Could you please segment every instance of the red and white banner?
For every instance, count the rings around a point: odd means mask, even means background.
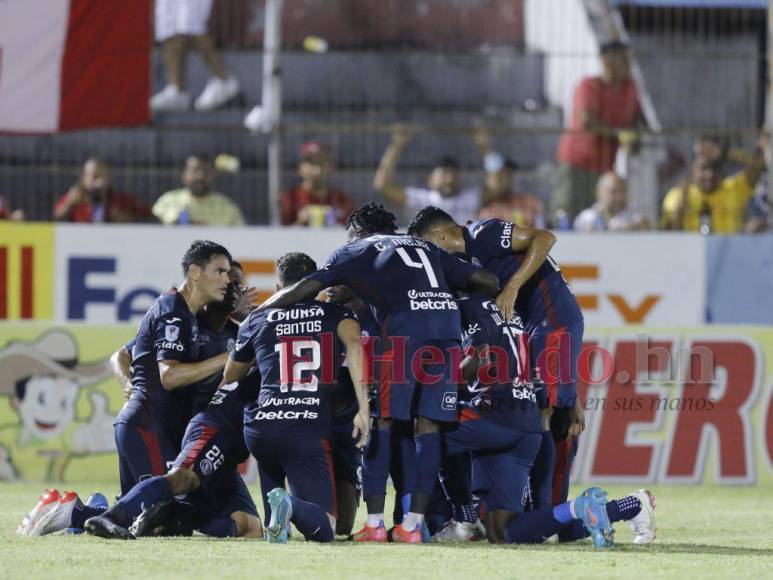
[[[149,121],[149,69],[151,42],[151,0],[2,0],[0,4],[0,132],[38,133],[106,126],[120,126],[144,124]]]

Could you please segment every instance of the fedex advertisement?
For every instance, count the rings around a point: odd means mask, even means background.
[[[271,295],[275,285],[274,260],[288,251],[303,251],[312,256],[321,266],[332,252],[347,241],[345,231],[263,227],[223,228],[132,226],[63,225],[56,228],[55,312],[58,320],[96,323],[137,322],[161,292],[181,282],[180,259],[194,239],[210,239],[225,245],[243,265],[249,284],[257,287],[263,296]],[[552,253],[576,296],[589,326],[645,325],[650,326],[695,325],[705,322],[705,241],[699,236],[679,236],[678,243],[673,236],[656,234],[589,235],[562,233]]]

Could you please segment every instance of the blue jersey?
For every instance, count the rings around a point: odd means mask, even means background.
[[[191,312],[183,298],[173,289],[161,295],[145,315],[140,323],[132,350],[132,396],[124,405],[115,421],[145,429],[160,429],[176,441],[180,440],[187,421],[183,414],[180,392],[166,391],[161,383],[158,362],[164,360],[171,360],[187,363],[196,361],[199,353],[198,323],[195,315]]]
[[[196,422],[216,426],[222,428],[231,428],[240,434],[243,428],[244,407],[258,399],[260,388],[261,378],[260,373],[254,370],[241,380],[232,383],[221,385],[215,392],[206,406],[192,418],[192,422]]]
[[[230,356],[235,361],[245,363],[255,359],[262,378],[259,398],[245,407],[244,417],[245,430],[255,435],[296,435],[329,437],[332,428],[334,392],[341,367],[343,347],[337,333],[339,323],[346,318],[356,319],[349,308],[316,300],[300,303],[285,309],[267,309],[253,312],[240,326],[236,344]]]
[[[527,332],[539,326],[563,327],[582,318],[582,313],[574,296],[555,261],[549,257],[519,291],[514,308],[523,316]],[[481,266],[493,272],[498,276],[501,286],[505,285],[522,263],[526,253],[513,253],[511,247],[514,224],[498,219],[486,219],[469,223],[463,231],[467,254],[479,262]]]
[[[489,384],[480,381],[480,375],[472,387],[474,395],[470,404],[477,408],[487,419],[502,425],[526,431],[538,432],[542,430],[538,399],[543,394],[536,392],[529,375],[528,334],[524,332],[522,321],[516,313],[510,322],[506,323],[494,301],[477,295],[473,295],[458,300],[463,320],[465,346],[497,348],[497,352],[492,352],[491,359],[496,361],[498,372],[485,373],[498,379]]]
[[[330,286],[345,284],[363,301],[372,308],[379,327],[387,336],[405,336],[416,342],[459,338],[460,318],[452,289],[466,289],[472,276],[479,268],[462,261],[426,241],[408,235],[373,235],[349,243],[335,252],[323,268],[307,277]]]
[[[199,313],[197,317],[199,328],[199,337],[198,342],[199,348],[196,362],[203,361],[229,351],[233,348],[238,330],[238,325],[229,319],[225,324],[222,330],[218,331],[212,328],[207,321],[206,315]],[[183,387],[178,395],[180,399],[182,420],[186,422],[207,406],[212,396],[222,381],[223,371],[218,371],[209,377],[197,383]],[[126,344],[125,349],[131,354],[136,341],[136,337]]]
[[[205,315],[201,314],[198,317],[199,331],[199,350],[197,361],[203,361],[229,351],[234,346],[238,331],[238,325],[229,319],[225,324],[222,330],[218,331],[210,326]],[[184,412],[190,418],[205,408],[222,381],[223,374],[222,370],[201,381],[181,388],[182,393]]]

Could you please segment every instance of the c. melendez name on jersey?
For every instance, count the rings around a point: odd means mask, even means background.
[[[373,245],[379,252],[384,251],[392,247],[406,246],[411,247],[419,247],[426,250],[430,250],[429,244],[423,240],[409,236],[393,235],[395,236],[390,236],[388,240],[384,242],[380,241]],[[386,239],[388,236],[376,235],[367,239]]]
[[[453,295],[447,292],[419,291],[412,289],[407,292],[410,303],[410,307],[412,311],[421,310],[458,310],[458,306],[453,298]]]

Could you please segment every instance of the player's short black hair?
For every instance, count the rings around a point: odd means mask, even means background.
[[[433,206],[427,206],[421,210],[415,215],[410,224],[407,231],[409,235],[420,237],[433,228],[442,225],[448,225],[457,223],[448,213],[441,209]]]
[[[237,268],[241,270],[243,270],[244,269],[241,263],[236,260],[231,259],[231,267],[233,268]]]
[[[187,275],[191,265],[195,264],[204,269],[208,263],[216,256],[225,256],[229,261],[230,264],[233,260],[229,252],[224,246],[208,240],[197,240],[193,242],[184,255],[181,263],[183,275]]]
[[[354,211],[349,217],[346,222],[346,230],[352,230],[356,237],[362,237],[373,234],[394,234],[397,230],[397,219],[395,215],[385,209],[383,205],[372,202]]]
[[[311,257],[304,253],[298,252],[290,252],[277,259],[276,264],[277,273],[281,284],[284,286],[296,283],[309,274],[317,270],[317,264]]]

